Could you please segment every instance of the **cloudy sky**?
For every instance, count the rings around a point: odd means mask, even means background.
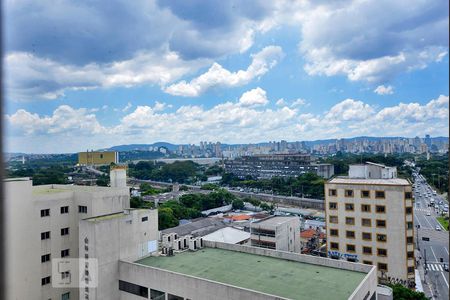
[[[176,143],[197,143],[202,140],[227,143],[245,143],[284,139],[290,141],[348,137],[363,135],[376,136],[448,136],[449,93],[448,0],[307,1],[171,0],[95,1],[49,1],[5,0],[4,5],[5,25],[6,109],[6,151],[41,153],[73,152],[122,144],[164,141]]]

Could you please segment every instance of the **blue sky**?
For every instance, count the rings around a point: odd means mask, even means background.
[[[289,141],[347,137],[362,135],[379,136],[448,136],[449,57],[448,52],[448,1],[274,1],[150,1],[108,1],[108,5],[86,1],[11,1],[5,1],[6,31],[5,53],[6,79],[6,151],[41,153],[73,152],[130,143],[151,143],[159,141],[178,143],[197,143],[202,140],[227,143],[245,143],[284,139]]]

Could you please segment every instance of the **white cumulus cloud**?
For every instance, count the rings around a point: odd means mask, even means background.
[[[164,89],[165,92],[174,95],[188,97],[196,97],[202,94],[209,89],[215,87],[233,87],[245,85],[254,79],[267,73],[269,69],[273,68],[284,55],[280,46],[267,46],[257,53],[252,55],[252,61],[246,70],[240,70],[235,72],[231,72],[223,67],[218,63],[214,63],[208,70],[208,71],[193,79],[189,82],[183,81],[170,85]]]
[[[394,88],[390,85],[386,86],[382,85],[380,85],[373,91],[377,94],[382,95],[390,95],[394,93]]]

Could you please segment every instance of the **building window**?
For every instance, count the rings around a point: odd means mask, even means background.
[[[412,199],[412,193],[410,192],[405,192],[405,199]]]
[[[47,276],[49,277],[45,277],[41,279],[41,285],[43,286],[49,284],[51,281],[51,276]]]
[[[184,300],[183,297],[177,296],[172,294],[168,294],[168,298],[166,299],[171,300]]]
[[[335,189],[329,189],[328,191],[328,195],[331,196],[337,196],[337,190]]]
[[[384,205],[376,205],[376,213],[385,213],[386,211],[386,209]]]
[[[406,207],[405,212],[407,214],[412,214],[413,210],[413,208],[411,207]]]
[[[414,242],[414,238],[412,236],[408,236],[406,240],[407,240],[407,244],[413,244]]]
[[[42,232],[41,235],[41,240],[51,239],[50,238],[50,231],[45,231],[47,232]]]
[[[384,199],[385,197],[385,192],[383,191],[375,191],[375,198],[380,199]]]
[[[329,202],[329,209],[332,210],[336,210],[338,208],[338,204],[335,202]]]
[[[410,274],[411,274],[415,273],[415,270],[413,266],[409,266],[407,269],[407,273]]]
[[[386,226],[386,220],[376,220],[376,227],[385,228]]]
[[[70,298],[70,292],[68,292],[61,295],[61,300],[69,300]]]
[[[64,271],[66,272],[62,272],[61,275],[61,279],[64,280],[70,278],[70,271]]]
[[[69,234],[69,228],[62,228],[61,231],[61,236],[64,236]]]
[[[386,242],[387,240],[387,236],[384,234],[379,234],[375,235],[377,236],[377,241],[380,242]]]
[[[350,203],[345,203],[345,210],[348,211],[354,211],[354,204]]]
[[[372,240],[372,236],[371,233],[367,232],[362,232],[362,239],[365,240]]]
[[[378,248],[377,249],[377,255],[380,256],[384,257],[387,256],[387,251],[386,249]]]
[[[331,242],[330,245],[330,249],[333,250],[339,250],[339,243],[333,242]]]
[[[353,197],[353,190],[345,190],[345,194],[344,192],[345,197]]]
[[[363,253],[369,255],[373,254],[372,253],[372,247],[368,247],[364,246],[363,249]]]
[[[146,298],[148,298],[148,288],[146,287],[127,282],[125,281],[119,280],[119,290],[133,294],[139,296]]]
[[[347,252],[353,252],[357,251],[354,249],[356,249],[354,244],[347,244],[346,247]]]
[[[361,204],[361,211],[364,212],[371,212],[371,206],[367,204]]]
[[[39,212],[41,212],[41,217],[45,217],[50,216],[50,209],[43,209]]]
[[[371,227],[371,219],[363,218],[361,220],[361,225],[365,227]]]
[[[363,260],[363,264],[372,265],[373,265],[372,261]]]
[[[349,238],[350,238],[354,239],[355,237],[355,232],[353,231],[346,231],[346,237]]]
[[[61,256],[62,258],[65,257],[69,256],[69,249],[66,249],[61,251]]]
[[[410,258],[414,258],[414,251],[408,251],[407,253],[407,257]]]
[[[330,236],[339,236],[339,232],[338,229],[330,229]]]
[[[413,222],[407,222],[407,229],[413,229],[414,225],[413,227]]]
[[[142,218],[141,221],[144,222],[148,221],[148,216],[146,216]]]
[[[69,206],[64,206],[60,208],[60,210],[61,214],[65,214],[69,212]]]
[[[378,263],[378,270],[381,271],[387,272],[388,270],[388,265],[385,263]]]
[[[79,209],[79,213],[87,213],[87,206],[80,206],[78,207]]]
[[[355,218],[351,217],[346,217],[346,224],[349,225],[354,225],[355,223]]]
[[[361,193],[361,198],[370,198],[370,191],[368,190],[362,190]]]
[[[338,216],[329,216],[329,222],[332,223],[338,223]]]
[[[44,254],[46,255],[42,255],[41,258],[41,263],[44,263],[50,261],[50,254]]]
[[[152,289],[150,291],[150,299],[157,300],[164,300],[165,298],[165,294],[164,292]]]

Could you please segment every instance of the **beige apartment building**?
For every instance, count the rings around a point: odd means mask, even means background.
[[[377,266],[378,272],[378,277],[386,280],[399,279],[409,284],[413,284],[415,271],[412,185],[408,180],[397,178],[396,168],[372,163],[357,165],[350,165],[349,177],[336,177],[328,181],[325,185],[327,241],[328,256],[332,258],[349,260]]]

